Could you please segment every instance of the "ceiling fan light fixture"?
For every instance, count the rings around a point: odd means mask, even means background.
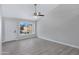
[[[33,16],[34,19],[38,19],[38,16]]]
[[[34,17],[35,19],[40,18],[37,16],[44,16],[44,15],[40,13],[42,12],[37,12],[37,4],[34,4],[35,12],[34,13]]]

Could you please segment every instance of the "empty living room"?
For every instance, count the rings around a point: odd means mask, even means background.
[[[0,32],[1,42],[2,44],[0,46],[2,46],[2,50],[1,48],[0,51],[1,55],[79,55],[79,4],[0,4],[0,28],[1,28]]]

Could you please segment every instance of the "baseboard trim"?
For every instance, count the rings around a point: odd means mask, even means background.
[[[79,50],[79,46],[72,45],[67,43],[62,42],[53,40],[52,39],[48,39],[44,37],[40,36],[37,37],[45,40],[47,40],[53,42],[54,42],[64,45],[69,46],[74,48],[78,48]]]
[[[34,33],[31,37],[19,38],[17,37],[13,40],[9,40],[5,41],[7,40],[3,41],[1,42],[4,43],[14,41],[23,40],[32,38],[36,38],[37,37]]]
[[[16,40],[4,41],[1,43],[6,43],[15,41],[19,41],[29,39],[36,38],[38,37],[31,37],[31,38],[19,39]]]

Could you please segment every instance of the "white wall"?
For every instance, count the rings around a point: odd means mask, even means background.
[[[3,29],[4,35],[3,33],[4,39],[2,41],[4,42],[14,40],[18,40],[17,35],[15,32],[17,24],[21,21],[27,21],[27,20],[15,18],[10,18],[5,17],[1,18],[3,19],[3,26],[4,24]],[[34,31],[33,29],[33,34],[35,34]],[[30,21],[30,22],[34,23],[31,21]],[[20,36],[20,38],[21,38],[21,37]]]
[[[7,41],[15,39],[15,35],[16,35],[14,32],[16,28],[17,22],[14,18],[3,18],[4,22],[3,26],[4,25],[3,27],[5,28],[3,28],[4,32],[4,39],[1,41]]]
[[[71,5],[73,4],[69,5],[68,4],[66,5],[60,5],[51,11],[49,11],[51,12],[47,14],[49,15],[47,15],[42,19],[38,22],[38,27],[37,25],[38,29],[38,36],[44,38],[49,39],[47,40],[52,40],[60,42],[65,43],[69,45],[75,46],[79,48],[79,5]]]
[[[22,18],[28,18],[26,19],[30,18],[28,19],[32,18],[32,14],[33,10],[32,11],[33,8],[31,4],[2,4],[2,9],[4,18],[5,17],[9,17]]]
[[[2,51],[1,52],[2,48],[1,49],[2,46],[2,17],[1,19],[2,14],[1,5],[0,6],[0,55]]]
[[[2,34],[1,36],[2,32],[2,25],[1,21],[2,21],[0,16],[0,55],[1,53],[1,47],[2,43],[1,45],[2,41],[1,43],[2,36],[1,38]]]

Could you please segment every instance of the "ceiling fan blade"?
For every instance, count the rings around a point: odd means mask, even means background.
[[[44,15],[37,15],[40,16],[46,16]]]

